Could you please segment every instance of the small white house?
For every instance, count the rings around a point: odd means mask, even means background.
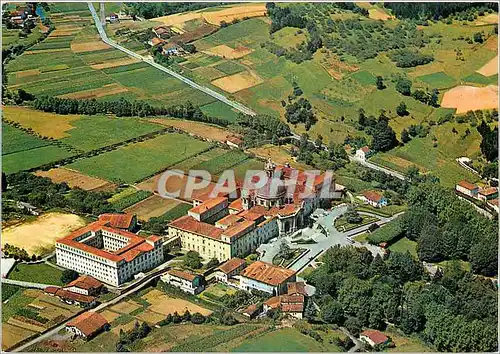
[[[479,190],[479,187],[465,180],[462,180],[456,185],[455,189],[459,192],[471,197],[476,198],[477,198]]]
[[[100,314],[96,312],[85,312],[80,315],[66,324],[66,330],[73,333],[78,336],[88,339],[93,337],[99,333],[105,330],[109,325],[106,319]]]
[[[161,280],[168,284],[172,285],[188,293],[195,295],[203,291],[205,287],[204,283],[204,278],[200,275],[194,274],[179,270],[171,269],[166,274],[161,277]]]
[[[364,161],[372,155],[372,152],[368,146],[364,146],[357,150],[355,155],[359,160]]]
[[[241,272],[246,266],[246,261],[242,259],[238,258],[232,258],[218,267],[215,273],[215,279],[225,283],[229,283],[230,279]]]
[[[381,332],[377,330],[364,330],[360,335],[360,340],[361,340],[367,343],[372,347],[376,346],[377,345],[381,345],[390,343],[390,338],[386,336]]]
[[[380,208],[386,206],[387,206],[388,202],[386,198],[381,194],[373,191],[367,191],[362,193],[364,194],[358,198],[362,200],[366,203],[376,208]]]

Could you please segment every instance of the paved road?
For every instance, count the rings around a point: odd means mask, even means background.
[[[356,352],[362,348],[362,343],[355,337],[344,327],[340,327],[341,331],[351,339],[355,345],[351,348],[350,348],[348,352]]]
[[[16,285],[22,287],[40,289],[44,289],[49,286],[58,286],[56,285],[46,284],[27,282],[21,281],[3,278],[2,278],[1,282],[7,284]]]
[[[405,180],[405,176],[402,174],[393,170],[377,165],[368,161],[363,161],[359,159],[354,156],[349,156],[349,159],[371,169],[377,170],[397,178],[401,180]]]
[[[200,85],[174,71],[154,62],[153,60],[142,56],[118,44],[109,38],[108,37],[102,25],[98,15],[92,3],[88,1],[88,6],[94,20],[96,27],[103,42],[129,55],[130,56],[145,62],[154,67],[176,78],[190,86],[209,95],[243,113],[252,116],[257,115],[254,111],[247,107],[237,102],[230,100],[223,95],[209,88]]]

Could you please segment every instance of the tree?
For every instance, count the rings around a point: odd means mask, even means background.
[[[2,173],[1,186],[1,191],[4,192],[7,190],[7,180],[6,175],[3,171]]]
[[[357,337],[361,331],[363,324],[360,320],[354,317],[350,317],[344,322],[344,326],[352,335]]]
[[[343,309],[341,304],[337,301],[333,300],[334,301],[329,301],[324,304],[321,309],[321,317],[325,322],[335,324],[342,325],[345,319]]]
[[[399,116],[405,116],[409,114],[406,104],[403,101],[397,106],[396,111]]]
[[[348,223],[355,224],[361,223],[363,220],[362,218],[354,207],[350,206],[349,206],[344,216],[345,216],[345,218]]]
[[[401,133],[401,141],[404,143],[410,142],[411,138],[409,134],[407,129],[405,128],[404,128]]]
[[[184,264],[188,267],[192,269],[198,269],[202,267],[201,258],[198,252],[194,251],[190,250],[192,251],[188,251],[184,257]]]
[[[386,87],[383,81],[383,77],[381,76],[377,76],[376,79],[376,86],[378,90],[382,90],[386,88]]]
[[[411,91],[412,83],[409,79],[403,78],[399,78],[396,83],[396,87],[395,87],[397,91],[406,96],[410,96],[411,95]]]
[[[482,43],[484,42],[483,33],[481,32],[476,32],[475,34],[474,32],[473,38],[474,42],[478,43]]]
[[[197,312],[191,316],[191,322],[194,324],[201,324],[205,322],[205,318],[201,313]]]
[[[213,268],[219,265],[219,262],[217,258],[215,257],[211,259],[210,260],[206,265],[206,268],[209,269]]]
[[[77,279],[79,276],[79,275],[76,271],[69,269],[65,269],[62,273],[61,278],[60,278],[62,283],[65,284]]]
[[[391,149],[397,145],[397,141],[396,136],[394,131],[388,124],[387,119],[379,119],[373,130],[372,149],[376,151],[387,151]]]

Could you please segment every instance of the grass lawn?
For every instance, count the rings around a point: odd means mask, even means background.
[[[458,260],[450,261],[452,260],[447,260],[434,264],[444,268],[446,268],[450,266],[452,262],[458,262],[463,270],[466,271],[471,271],[471,263],[466,261]]]
[[[198,296],[207,300],[210,301],[216,300],[217,301],[222,297],[227,294],[234,294],[236,291],[236,289],[232,287],[226,285],[222,283],[217,283],[217,284],[210,286],[207,288],[200,294]]]
[[[19,263],[13,268],[9,274],[8,278],[14,280],[38,283],[52,285],[63,285],[61,279],[62,271],[46,264],[34,264],[32,265]]]
[[[340,217],[335,220],[335,228],[338,230],[343,232],[348,231],[379,220],[377,217],[374,217],[365,215],[361,215],[362,219],[363,220],[359,223],[354,224],[347,221],[344,216]]]
[[[362,211],[371,213],[385,217],[388,217],[394,215],[407,209],[407,205],[389,205],[382,208],[376,208],[370,205],[362,204],[364,205],[361,205],[356,208],[358,211]]]
[[[409,240],[408,238],[404,237],[399,240],[393,244],[389,246],[389,250],[393,251],[394,252],[406,253],[407,251],[411,253],[410,254],[416,258],[418,258],[417,251],[417,242],[415,241]]]
[[[457,84],[457,80],[443,72],[437,72],[435,73],[429,74],[427,75],[419,76],[418,79],[427,84],[431,87],[440,89],[445,88],[449,88]]]
[[[24,308],[29,304],[34,301],[33,297],[26,296],[24,290],[20,290],[10,297],[8,302],[2,305],[2,322],[7,322],[19,309]],[[2,287],[3,289],[3,284]]]
[[[230,122],[235,122],[238,116],[238,112],[234,111],[231,107],[226,104],[219,101],[217,101],[200,107],[203,113],[209,116],[227,120]]]
[[[231,350],[233,352],[320,352],[325,350],[322,345],[310,337],[304,335],[295,329],[287,328],[264,334],[261,336],[249,339]]]
[[[417,353],[422,352],[428,352],[435,351],[429,347],[424,344],[421,340],[415,337],[408,337],[401,334],[393,328],[390,328],[382,332],[391,338],[396,347],[387,349],[388,352],[413,352]]]
[[[363,233],[358,235],[352,238],[354,239],[354,240],[360,243],[364,243],[368,242],[368,239],[369,233]]]
[[[132,183],[153,175],[158,172],[174,164],[198,154],[209,148],[209,144],[205,142],[195,139],[185,134],[171,133],[162,135],[144,142],[137,143],[122,147],[116,150],[93,157],[77,161],[67,166],[89,175],[103,178],[109,180],[120,180],[128,183]]]

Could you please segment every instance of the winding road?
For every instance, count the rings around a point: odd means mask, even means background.
[[[238,111],[248,115],[255,116],[256,114],[253,110],[237,102],[231,100],[219,93],[209,88],[200,85],[174,71],[171,70],[157,63],[152,60],[138,54],[118,44],[107,36],[97,13],[92,3],[88,1],[88,6],[94,20],[96,27],[103,42],[114,48],[119,50],[134,58],[138,59],[170,75],[192,87],[232,107]]]

